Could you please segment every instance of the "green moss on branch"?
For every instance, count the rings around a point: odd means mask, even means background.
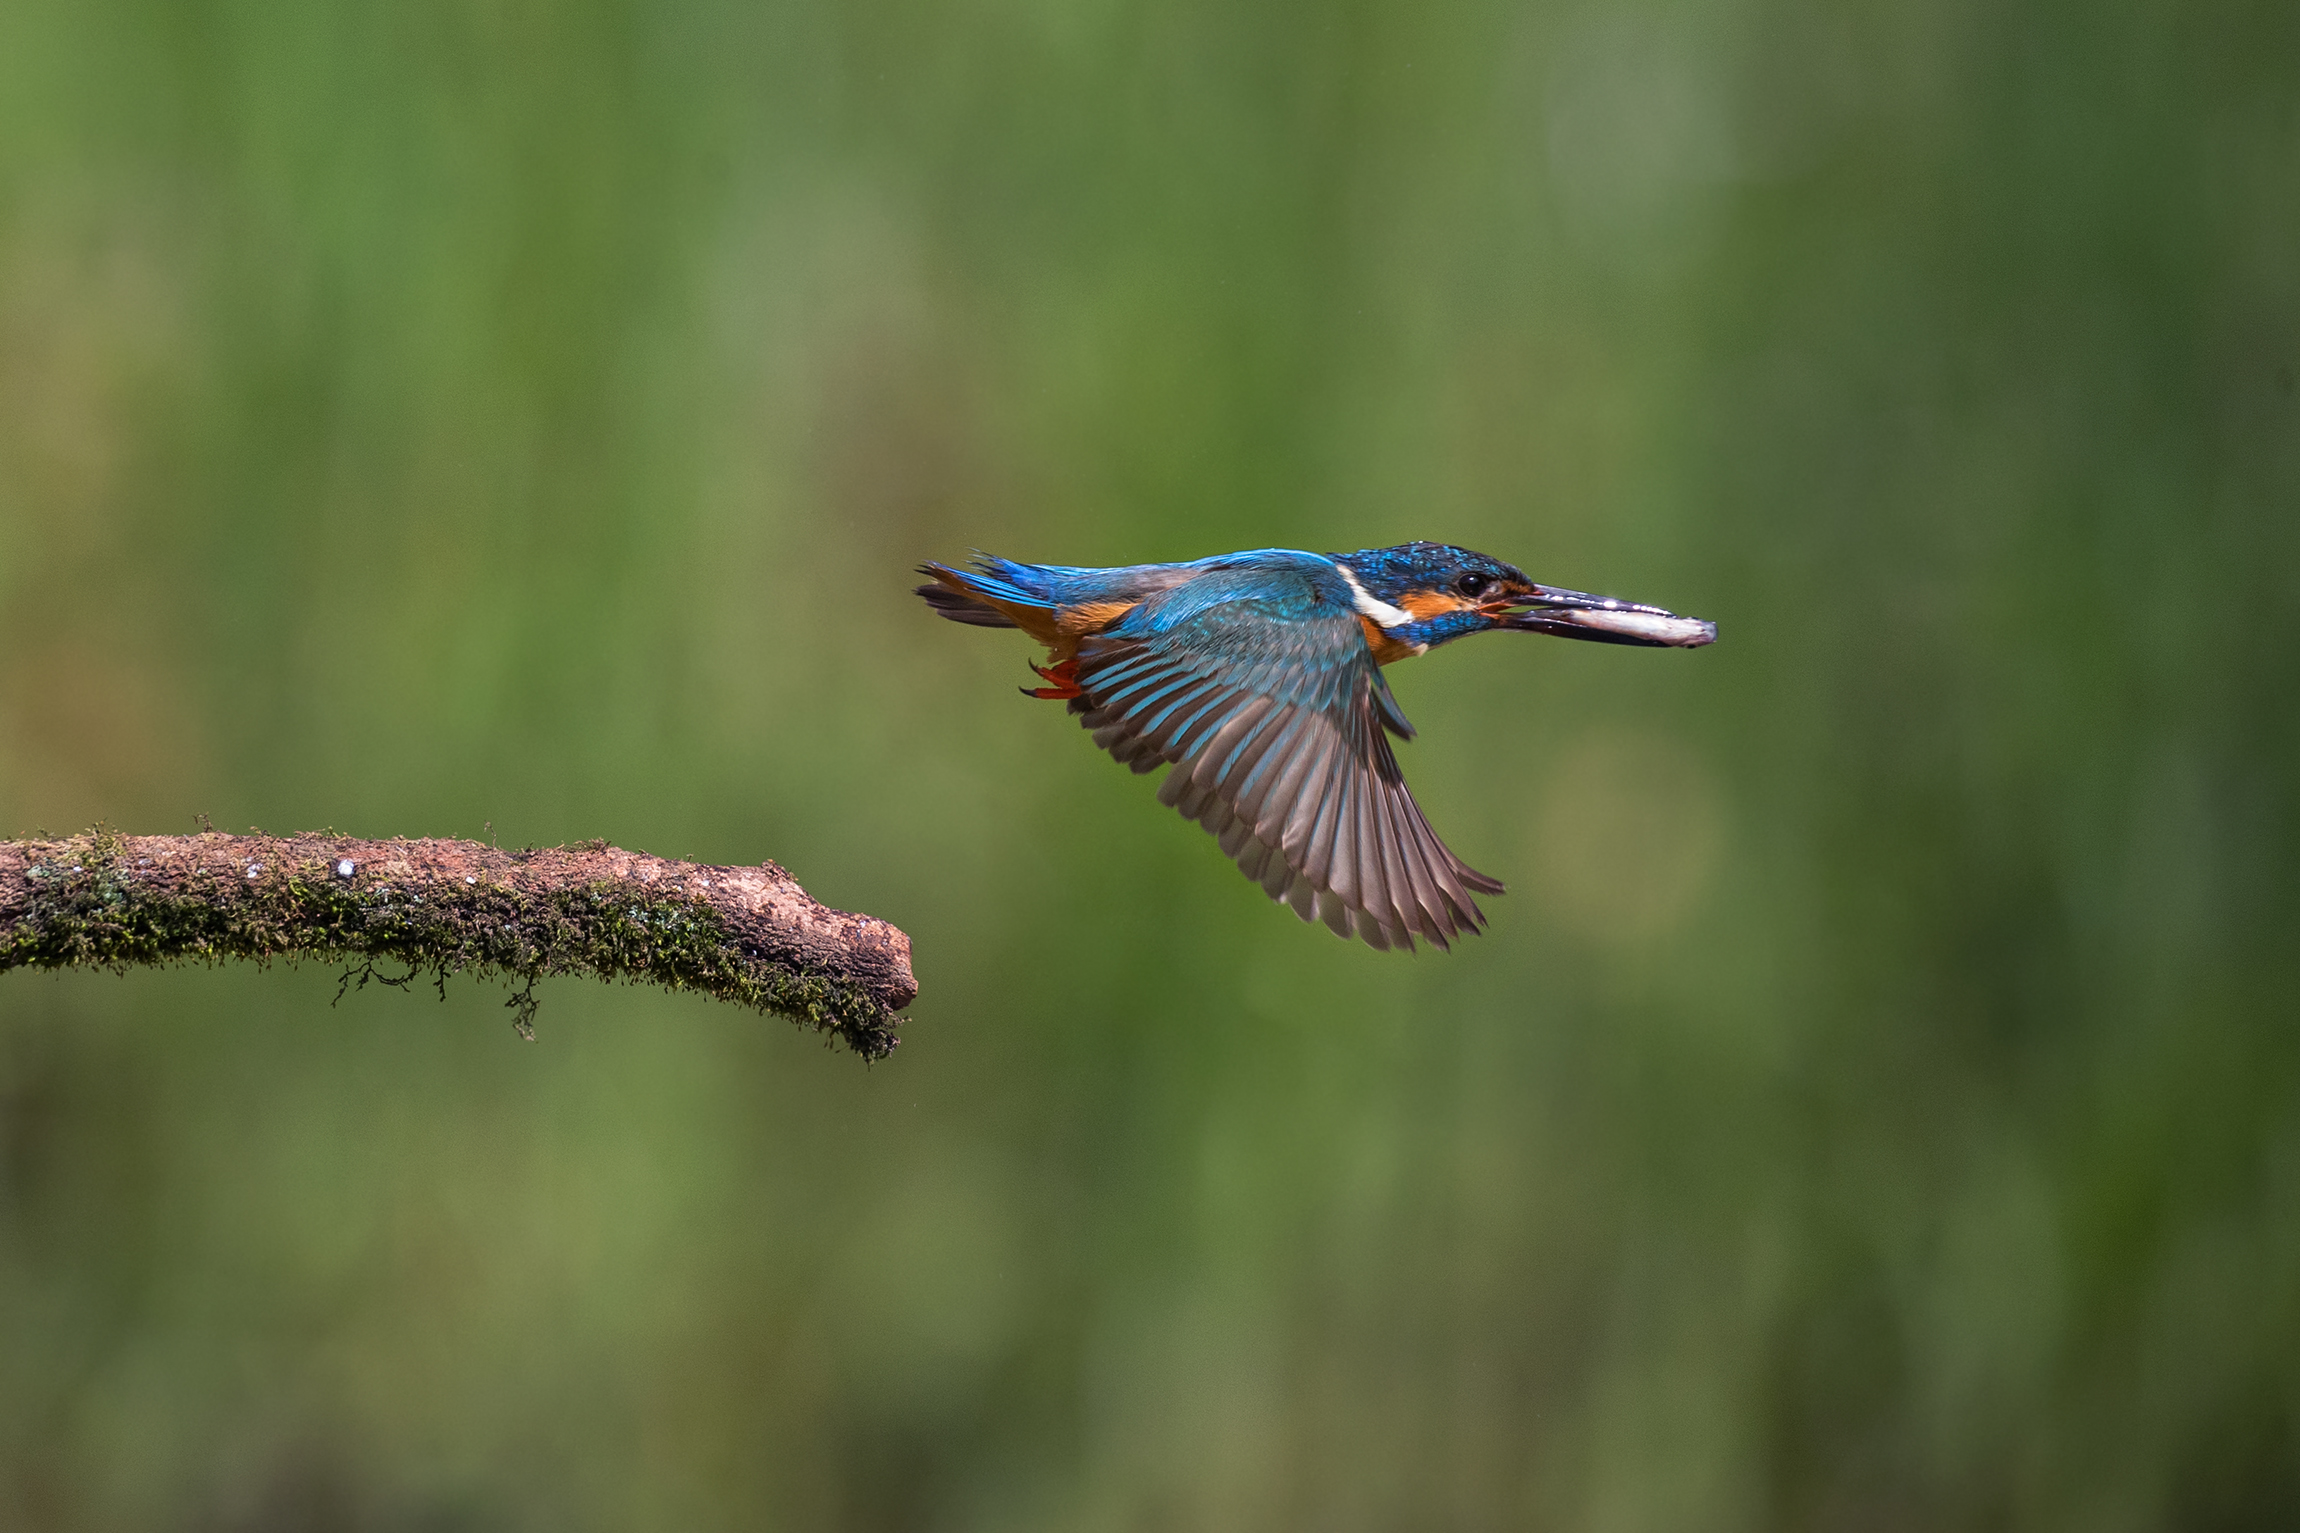
[[[375,963],[396,963],[440,981],[466,970],[524,981],[510,1001],[522,1032],[530,1034],[535,980],[582,973],[700,991],[761,1012],[775,1012],[834,1036],[869,1060],[895,1048],[900,1011],[915,995],[906,936],[882,921],[822,908],[775,864],[737,868],[678,863],[597,844],[516,852],[457,841],[364,841],[327,835],[128,837],[102,829],[62,840],[0,842],[0,970],[314,958],[346,964],[346,983],[376,978]]]

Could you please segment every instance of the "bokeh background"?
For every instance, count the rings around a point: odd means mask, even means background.
[[[18,0],[0,7],[0,831],[310,829],[616,843],[716,863],[779,859],[820,897],[908,929],[924,989],[894,1060],[872,1069],[792,1028],[693,998],[561,981],[525,1046],[492,986],[347,997],[326,968],[0,977],[0,1527],[29,1530],[902,1529],[2253,1530],[2300,1523],[2300,7],[2168,0],[1624,0],[1620,3],[673,0]],[[1482,547],[1549,579],[1719,619],[1724,642],[1697,654],[1488,638],[1394,673],[1421,736],[1404,761],[1439,831],[1514,890],[1455,954],[1375,955],[1278,911],[1054,708],[1017,699],[1026,644],[937,622],[908,593],[910,565],[971,549],[1085,564],[1421,539]]]

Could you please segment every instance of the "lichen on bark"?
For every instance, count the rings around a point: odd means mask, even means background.
[[[818,1029],[870,1059],[884,1058],[898,1043],[899,1011],[915,997],[907,936],[885,922],[820,906],[775,863],[738,868],[677,862],[594,843],[517,852],[450,839],[369,841],[329,834],[132,837],[103,827],[61,840],[0,841],[0,970],[314,959],[344,963],[346,983],[376,978],[378,961],[408,966],[392,983],[469,972],[523,982],[508,1003],[523,1034],[531,1037],[537,979],[579,973],[693,990]]]

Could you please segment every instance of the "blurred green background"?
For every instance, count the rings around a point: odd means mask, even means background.
[[[925,989],[886,1066],[699,998],[558,982],[526,1047],[492,986],[331,999],[328,969],[0,977],[0,1528],[34,1530],[894,1529],[2235,1530],[2300,1526],[2300,7],[2164,0],[1224,3],[18,0],[0,7],[0,830],[246,828],[613,842],[707,862],[783,861],[819,898],[903,925]],[[935,621],[908,593],[912,563],[968,551],[1089,564],[1421,539],[1481,547],[1548,579],[1719,619],[1725,641],[1697,655],[1491,638],[1393,673],[1421,735],[1404,761],[1437,829],[1514,889],[1455,954],[1379,955],[1296,923],[1053,709],[1016,698],[1028,645]]]

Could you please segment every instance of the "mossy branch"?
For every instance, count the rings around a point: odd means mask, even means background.
[[[103,828],[61,840],[0,841],[0,969],[39,968],[313,958],[346,964],[345,983],[374,979],[378,960],[438,979],[466,970],[525,981],[509,1002],[521,1032],[530,1037],[536,979],[578,972],[693,990],[832,1033],[868,1060],[886,1057],[897,1044],[898,1011],[916,997],[907,936],[878,919],[827,909],[777,866],[727,867],[675,862],[595,843],[519,852],[451,839],[364,841],[326,834],[127,836]]]

